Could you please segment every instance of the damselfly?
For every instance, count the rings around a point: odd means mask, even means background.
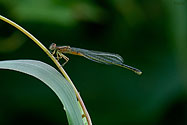
[[[130,70],[135,72],[136,74],[140,75],[143,73],[140,70],[133,67],[129,66],[125,64],[123,64],[123,59],[120,55],[116,54],[114,54],[106,52],[102,52],[90,50],[83,49],[71,47],[69,46],[56,46],[56,44],[54,43],[52,43],[49,48],[52,52],[53,56],[56,52],[56,57],[58,61],[59,59],[64,58],[66,60],[64,64],[63,63],[63,67],[68,61],[70,59],[63,54],[64,53],[66,53],[76,55],[82,56],[88,59],[96,62],[110,65],[114,65],[122,67]]]

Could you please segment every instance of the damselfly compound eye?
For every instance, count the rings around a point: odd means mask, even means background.
[[[52,43],[49,48],[51,50],[55,50],[56,48],[56,44],[54,43]]]

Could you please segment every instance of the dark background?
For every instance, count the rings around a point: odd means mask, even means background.
[[[183,125],[187,124],[187,80],[186,76],[187,72],[187,0],[84,0],[80,1],[74,0],[23,0],[19,1],[13,0],[0,0],[0,14],[14,21],[23,27],[31,33],[43,43],[47,48],[53,41],[59,45],[68,45],[80,48],[117,53],[124,57],[125,63],[138,68],[143,71],[143,75],[139,76],[132,72],[116,66],[109,66],[93,62],[78,56],[67,55],[71,60],[66,64],[65,69],[79,91],[82,97],[92,119],[94,125],[105,125],[123,124],[128,125],[136,124],[151,125]],[[40,81],[30,76],[17,72],[5,70],[0,70],[0,124],[27,124],[64,125],[68,124],[66,116],[62,105],[56,95],[44,84]],[[0,20],[0,60],[30,59],[43,61],[55,67],[55,66],[46,54],[28,38],[15,28]],[[64,59],[59,62],[63,63]]]

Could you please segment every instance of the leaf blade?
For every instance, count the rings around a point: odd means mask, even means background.
[[[75,93],[72,87],[66,80],[56,69],[45,63],[39,61],[31,60],[12,60],[8,61],[0,61],[0,69],[7,69],[21,72],[32,76],[42,81],[43,82],[53,90],[63,104],[66,112],[69,124],[73,124],[71,125],[78,124],[83,124],[83,123],[80,110],[76,97]]]

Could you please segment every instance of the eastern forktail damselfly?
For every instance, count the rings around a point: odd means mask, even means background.
[[[114,54],[106,52],[101,52],[97,51],[89,50],[78,48],[76,48],[68,46],[56,46],[56,44],[54,43],[52,43],[49,48],[52,52],[53,56],[56,52],[57,60],[58,60],[62,58],[63,58],[67,61],[63,64],[63,66],[68,62],[69,58],[62,54],[65,53],[76,55],[82,56],[88,59],[96,62],[110,65],[114,65],[122,67],[130,70],[134,72],[139,75],[143,74],[142,73],[140,70],[133,67],[129,66],[125,64],[123,64],[123,59],[120,55],[116,54]]]

